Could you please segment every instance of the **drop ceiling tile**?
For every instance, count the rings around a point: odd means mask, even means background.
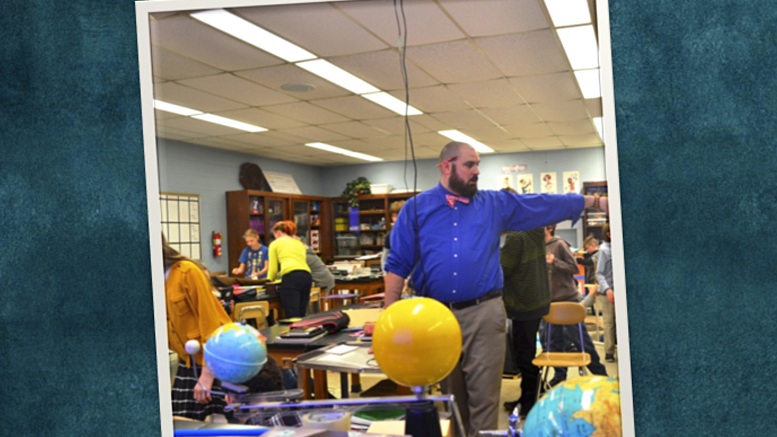
[[[349,119],[322,108],[306,102],[297,102],[293,103],[268,106],[262,109],[281,115],[310,124],[322,124],[351,121]]]
[[[152,69],[154,76],[168,80],[177,80],[205,76],[221,73],[221,70],[206,65],[194,60],[187,58],[166,50],[160,46],[152,45]]]
[[[391,135],[387,136],[383,136],[374,138],[369,138],[369,143],[376,147],[378,147],[381,149],[399,149],[404,150],[405,142],[404,135]]]
[[[441,113],[434,114],[435,118],[459,130],[464,129],[484,129],[492,126],[494,124],[475,110],[462,111]]]
[[[603,144],[599,144],[597,145],[575,145],[567,146],[568,149],[574,149],[591,148],[604,147],[604,145]]]
[[[416,149],[416,159],[439,159],[440,150],[439,148],[420,147]],[[419,168],[419,171],[435,171],[434,166],[429,166],[429,168]]]
[[[442,7],[448,11],[456,22],[463,28],[468,35],[475,37],[496,35],[521,32],[549,28],[549,24],[546,17],[541,8],[538,1],[494,0],[464,1],[458,0],[441,0]]]
[[[534,150],[550,150],[561,149],[565,147],[557,137],[543,137],[541,138],[523,138],[522,141],[529,149]]]
[[[275,138],[286,142],[290,142],[299,145],[304,145],[304,143],[309,142],[309,140],[298,136],[287,133],[276,131],[270,131],[266,132],[262,132],[268,137]]]
[[[289,94],[291,96],[302,100],[306,100],[351,95],[351,92],[333,84],[294,65],[287,64],[243,71],[233,73],[236,75],[260,84],[277,91]],[[288,83],[307,83],[315,86],[315,89],[307,92],[290,92],[282,90],[281,86]]]
[[[336,57],[328,60],[332,63],[383,90],[404,90],[404,84],[400,67],[400,56],[396,50],[382,50],[379,51],[348,56]],[[439,83],[437,81],[410,62],[406,62],[408,85],[413,88],[433,85]]]
[[[592,118],[601,117],[603,116],[602,103],[602,99],[600,96],[599,98],[589,99],[585,99],[585,104]]]
[[[495,37],[475,38],[475,42],[483,51],[488,58],[507,76],[525,76],[567,71],[570,69],[565,53],[551,30],[541,30],[535,32],[507,35]]]
[[[602,145],[602,141],[596,133],[585,135],[560,135],[559,138],[565,145],[570,146],[593,146]]]
[[[238,14],[265,29],[311,52],[320,57],[324,57],[373,51],[384,49],[388,46],[355,22],[347,17],[327,3],[316,4],[267,6],[251,8],[237,9]]]
[[[419,115],[413,116],[413,121],[429,129],[429,130],[437,132],[437,131],[454,129],[453,127],[439,120],[432,115],[426,114]]]
[[[188,143],[216,149],[231,151],[236,152],[242,152],[246,149],[246,145],[241,143],[234,144],[214,141],[215,137],[207,137],[209,138],[192,139],[185,141]]]
[[[165,127],[169,127],[176,128],[196,133],[203,134],[203,136],[218,136],[234,134],[244,132],[240,130],[188,117],[183,117],[164,121]]]
[[[507,108],[484,108],[480,110],[484,115],[501,125],[521,123],[531,123],[540,121],[536,114],[531,109],[528,105],[521,105]]]
[[[404,135],[405,129],[405,121],[403,116],[395,116],[394,117],[364,120],[364,123],[379,129],[385,132],[389,135]],[[414,116],[410,116],[409,119],[410,128],[412,133],[419,132],[427,132],[431,130],[413,121]]]
[[[454,83],[474,81],[484,81],[498,78],[502,75],[475,47],[468,39],[452,42],[415,47],[407,47],[407,57],[435,78],[443,83]]]
[[[151,42],[179,55],[225,71],[243,70],[265,66],[281,64],[282,60],[200,22],[186,15],[181,15],[159,21],[151,21],[150,26]]]
[[[506,79],[498,79],[496,80],[481,82],[474,82],[448,85],[449,89],[460,96],[471,105],[478,108],[499,108],[510,107],[526,103]]]
[[[317,100],[309,102],[343,116],[357,120],[361,120],[375,118],[383,118],[391,116],[395,113],[363,97],[355,95]]]
[[[578,86],[575,78],[573,72],[562,72],[535,76],[521,77],[515,77],[508,79],[528,103],[564,101],[583,98]]]
[[[163,120],[183,117],[181,115],[165,111],[160,110],[155,108],[154,111],[154,116],[155,120]]]
[[[444,42],[464,38],[465,36],[435,3],[424,1],[409,1],[404,3],[404,10],[407,23],[407,45],[411,46]],[[393,47],[397,47],[398,31],[393,5],[387,1],[367,1],[365,2],[337,2],[335,6],[362,24],[363,27],[371,31],[384,41]]]
[[[514,136],[497,126],[493,126],[485,129],[463,129],[462,132],[477,140],[489,145],[493,142],[506,141],[511,139]]]
[[[293,102],[298,100],[286,94],[271,89],[228,73],[223,74],[178,81],[179,84],[197,89],[217,95],[252,106],[261,106]]]
[[[305,125],[305,123],[256,108],[245,108],[236,110],[214,112],[214,114],[224,117],[244,122],[269,129],[278,129],[296,127]]]
[[[447,143],[451,142],[451,140],[441,135],[436,132],[427,132],[423,133],[413,134],[413,142],[415,147],[424,147],[428,148],[437,149],[438,153]]]
[[[161,138],[179,141],[191,142],[192,139],[196,138],[197,134],[193,136],[189,133],[183,134],[177,133],[169,129],[165,130],[157,130],[157,138]],[[180,130],[177,132],[181,132]]]
[[[578,135],[595,134],[596,130],[592,120],[588,119],[581,120],[560,122],[548,122],[547,125],[556,135]]]
[[[296,136],[308,140],[305,142],[323,142],[348,139],[346,136],[315,126],[305,126],[303,127],[277,130],[278,132]]]
[[[329,144],[348,150],[367,154],[375,156],[378,156],[379,148],[375,147],[376,146],[370,144],[369,140],[352,139],[348,140],[333,141]]]
[[[518,123],[520,124],[503,125],[502,127],[506,129],[515,138],[519,138],[523,139],[528,138],[537,138],[553,136],[554,134],[547,125],[546,123]]]
[[[563,102],[541,103],[533,104],[532,107],[545,122],[554,121],[577,120],[587,118],[589,115],[586,107],[582,100],[575,100]]]
[[[380,136],[385,136],[385,133],[381,132],[374,128],[366,124],[356,121],[352,122],[340,123],[322,125],[319,127],[330,130],[349,137],[356,138],[372,138]]]
[[[172,82],[167,82],[154,85],[154,98],[160,100],[203,112],[208,112],[223,111],[233,109],[245,108],[247,105],[208,93],[204,92]]]
[[[409,90],[410,104],[425,113],[445,112],[466,110],[471,108],[462,98],[458,96],[443,85],[421,88],[414,88]],[[405,100],[405,93],[403,89],[389,93],[395,97],[403,101]]]
[[[299,143],[287,141],[277,139],[267,135],[264,135],[268,132],[260,132],[256,133],[248,133],[228,136],[230,139],[245,144],[249,144],[254,146],[271,147],[282,147],[294,145]]]
[[[512,140],[494,142],[487,144],[490,146],[496,151],[501,153],[522,152],[529,151],[529,150],[522,140],[514,139],[510,139]]]

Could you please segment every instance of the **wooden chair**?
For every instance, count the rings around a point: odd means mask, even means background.
[[[269,312],[269,305],[265,302],[243,302],[235,305],[233,316],[235,321],[238,322],[245,320],[254,321],[251,325],[258,329],[263,329],[268,327],[267,315]]]
[[[548,367],[577,367],[581,376],[586,372],[586,368],[591,362],[590,354],[585,352],[583,340],[582,328],[586,315],[585,307],[581,303],[571,302],[553,302],[550,306],[550,312],[542,318],[547,322],[547,341],[546,346],[549,350],[552,325],[572,325],[577,324],[580,338],[580,347],[583,352],[554,352],[546,351],[538,355],[531,363],[540,368],[536,398],[538,401],[543,387],[547,390],[551,388],[547,383]]]
[[[313,314],[321,312],[321,287],[312,287],[310,297],[308,308],[308,313]]]

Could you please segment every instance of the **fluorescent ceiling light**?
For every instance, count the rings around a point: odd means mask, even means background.
[[[591,23],[591,17],[586,0],[544,0],[555,27],[558,27]]]
[[[297,63],[296,65],[333,83],[348,90],[357,94],[373,93],[381,91],[379,89],[370,84],[323,59],[315,60]]]
[[[481,153],[492,153],[495,151],[489,147],[470,137],[456,130],[448,130],[444,131],[439,131],[438,133],[454,141],[463,142],[468,144],[472,146],[477,151]]]
[[[379,93],[363,94],[362,96],[384,107],[404,116],[407,107],[407,115],[420,115],[423,113],[415,108],[406,104],[406,103],[385,92],[377,92]]]
[[[605,138],[604,137],[603,130],[602,117],[596,117],[592,119],[594,123],[598,133],[601,139]]]
[[[177,105],[154,99],[154,108],[164,111],[173,113],[184,116],[190,116],[203,113],[203,112],[192,109]]]
[[[576,78],[585,99],[601,97],[600,80],[599,69],[593,69],[589,70],[582,70],[574,72]]]
[[[289,62],[296,62],[316,58],[317,56],[292,43],[269,32],[244,19],[222,9],[216,9],[189,14],[194,18],[219,30]]]
[[[579,70],[599,67],[597,42],[592,25],[558,29],[557,32],[573,70]]]
[[[309,143],[305,144],[306,146],[326,151],[356,158],[368,161],[382,161],[382,159],[377,157],[372,156],[357,152],[352,151],[338,147],[323,143],[315,142],[317,143]]]
[[[266,128],[260,127],[219,116],[211,114],[192,115],[192,118],[194,118],[205,121],[245,131],[254,133],[257,132],[262,132],[267,130]]]

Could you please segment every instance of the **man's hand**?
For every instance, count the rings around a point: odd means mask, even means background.
[[[609,303],[614,305],[614,294],[612,289],[607,289],[606,291],[606,295]]]
[[[546,255],[546,260],[547,264],[551,264],[554,262],[555,258],[554,254],[550,252],[549,251]]]

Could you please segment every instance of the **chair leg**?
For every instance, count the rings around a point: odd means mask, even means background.
[[[542,392],[546,385],[546,381],[548,372],[547,373],[548,368],[544,367],[540,367],[538,378],[537,388],[535,398],[535,403],[538,402]]]

